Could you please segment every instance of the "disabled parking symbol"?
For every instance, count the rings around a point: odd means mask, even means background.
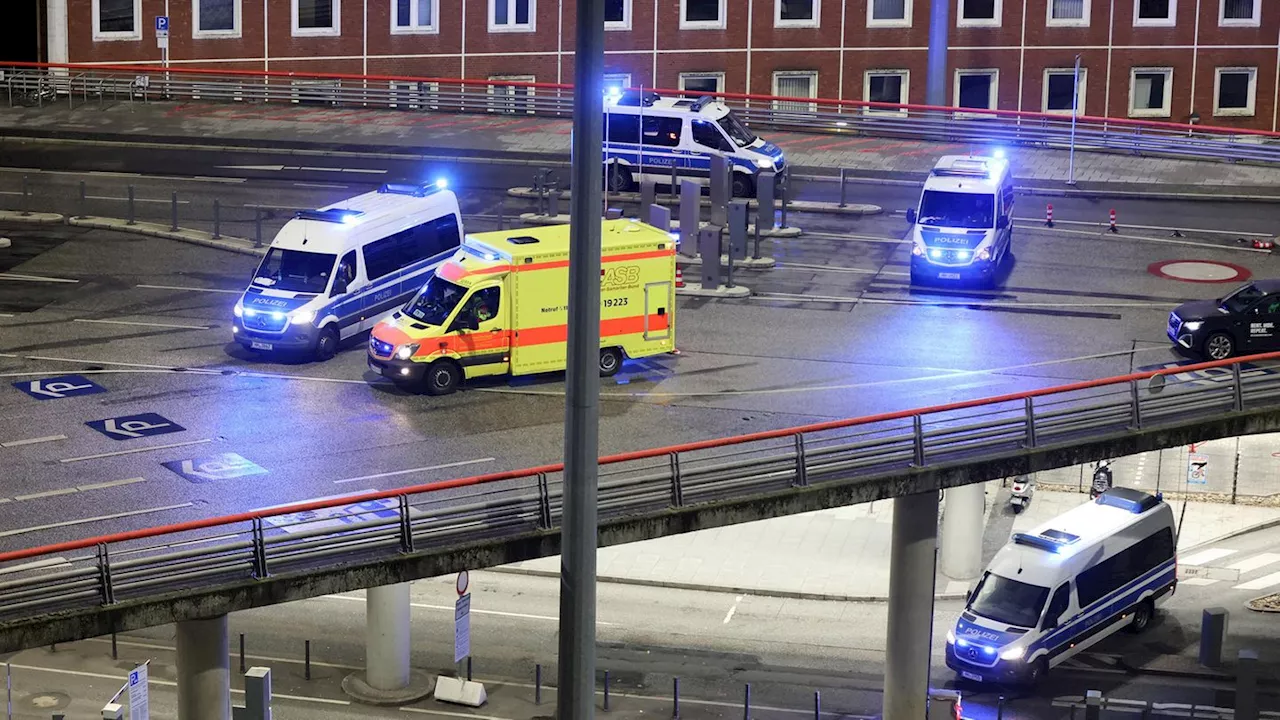
[[[51,400],[107,392],[105,388],[79,375],[68,375],[13,383],[13,386],[38,400]]]
[[[197,483],[234,479],[242,477],[268,474],[267,470],[236,453],[227,452],[209,457],[167,462],[162,463],[162,465],[187,480]]]
[[[86,425],[114,440],[119,441],[185,431],[185,428],[155,413],[145,413],[140,415],[127,416],[87,422]]]

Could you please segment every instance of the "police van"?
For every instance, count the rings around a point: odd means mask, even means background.
[[[426,281],[431,271],[459,247],[461,240],[461,216],[457,199],[442,180],[430,185],[387,184],[378,189],[320,209],[299,212],[277,233],[246,290],[234,308],[233,339],[250,351],[311,353],[319,361],[333,357],[341,341],[373,327],[377,322],[406,303]]]
[[[954,281],[975,281],[984,286],[993,285],[1002,263],[1012,255],[1012,215],[1014,203],[1013,177],[1004,157],[944,156],[935,165],[925,183],[918,207],[909,209],[906,217],[912,225],[909,238],[912,244],[910,267],[912,285]]]
[[[704,185],[709,183],[712,156],[724,156],[731,169],[731,190],[734,197],[754,197],[757,177],[762,170],[777,173],[779,184],[785,179],[786,162],[781,149],[755,135],[732,110],[712,97],[689,98],[664,98],[653,92],[627,91],[608,95],[605,100],[604,158],[608,190],[616,192],[631,190],[642,179],[670,182],[673,166],[679,177],[692,179]]]
[[[1116,488],[1025,533],[1018,533],[997,554],[969,595],[964,611],[946,637],[946,664],[962,678],[978,682],[1035,684],[1053,667],[1125,627],[1138,633],[1150,625],[1156,606],[1176,590],[1175,526],[1172,510],[1161,497],[1126,488]]]

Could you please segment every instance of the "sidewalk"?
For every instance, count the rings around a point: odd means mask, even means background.
[[[62,107],[0,109],[0,135],[107,141],[162,141],[191,144],[360,153],[392,153],[441,159],[478,159],[535,164],[564,163],[568,158],[572,124],[567,120],[492,114],[460,115],[273,105],[118,103],[101,111],[91,106],[72,110]],[[1280,168],[1161,158],[1142,158],[1116,153],[1076,153],[1076,190],[1102,192],[1206,193],[1280,197]],[[984,149],[960,144],[772,131],[765,133],[788,153],[790,165],[800,174],[835,175],[843,167],[855,177],[920,181],[940,155]],[[1018,147],[1009,151],[1018,182],[1027,188],[1060,189],[1068,174],[1069,153],[1064,149]]]

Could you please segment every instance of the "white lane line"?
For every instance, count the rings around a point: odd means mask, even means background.
[[[32,570],[53,568],[71,564],[66,558],[59,556],[55,556],[35,561],[7,567],[0,568],[0,574],[6,574]]]
[[[0,313],[0,317],[14,317],[14,315],[6,313]],[[15,356],[10,355],[6,357],[17,357]]]
[[[144,452],[211,443],[215,441],[211,438],[199,440],[175,443],[131,449],[78,457],[60,459],[59,463],[71,463],[89,460],[120,456]]]
[[[210,326],[204,326],[158,323],[127,321],[109,320],[87,319],[75,318],[72,322],[86,323],[119,325],[178,329],[201,330],[208,330],[213,328]]]
[[[68,358],[48,356],[24,356],[24,359],[57,362],[78,363],[90,365],[108,365],[157,371],[182,372],[188,374],[223,376],[223,370],[171,366],[77,358]],[[371,381],[343,378],[327,378],[264,372],[242,371],[236,370],[234,377],[306,381],[328,383],[362,385],[392,385],[391,381],[375,380]],[[45,375],[38,372],[0,374],[0,377],[15,377]],[[102,371],[81,370],[82,373],[93,373]],[[20,357],[14,354],[6,357]]]
[[[1214,584],[1220,581],[1217,579],[1193,577],[1193,578],[1182,579],[1178,581],[1180,585],[1197,586],[1205,586]]]
[[[135,477],[119,480],[109,481],[44,491],[25,495],[14,496],[10,501],[19,502],[85,492],[145,482],[145,477]]]
[[[100,360],[91,360],[76,358],[67,358],[47,356],[24,356],[28,360],[79,363],[90,365],[110,365],[135,368],[143,368],[155,370],[176,371],[176,366],[157,365],[140,363],[120,362]],[[221,371],[196,368],[183,368],[183,372],[190,373],[216,375],[221,375]]]
[[[363,174],[385,174],[389,171],[382,169],[340,168],[325,167],[302,167],[298,169],[306,171],[331,172],[343,172]]]
[[[138,203],[171,204],[171,199],[149,198],[135,197],[134,201]],[[92,195],[88,195],[85,199],[104,201],[112,201],[127,202],[127,197],[98,196]],[[189,200],[180,200],[177,202],[181,205],[191,204]]]
[[[883,298],[863,298],[839,296],[819,296],[804,294],[760,292],[752,295],[750,299],[769,300],[781,300],[803,302],[819,302],[851,304],[908,305],[917,306],[950,307],[1009,308],[1114,308],[1118,307],[1167,309],[1174,307],[1174,303],[1099,303],[1009,302],[985,301],[981,300],[967,301],[953,301],[902,300]]]
[[[280,165],[223,165],[221,166],[214,166],[218,169],[246,170],[257,171],[278,172],[284,170],[286,166]]]
[[[1238,551],[1232,549],[1212,548],[1194,554],[1188,557],[1183,557],[1178,559],[1179,565],[1196,566],[1200,566],[1221,559],[1237,552]]]
[[[45,530],[129,517],[186,508],[195,506],[192,502],[130,511],[100,516],[58,522],[24,528],[0,531],[0,537],[7,537]]]
[[[1277,572],[1234,586],[1233,589],[1240,590],[1262,590],[1270,587],[1274,585],[1280,584],[1280,572]]]
[[[243,291],[211,288],[204,288],[186,287],[162,285],[138,284],[136,288],[147,289],[170,290],[179,291],[202,292],[230,294],[240,295]]]
[[[399,710],[406,712],[456,718],[471,718],[475,720],[511,720],[511,718],[504,717],[461,712],[455,712],[426,708],[403,706]]]
[[[488,457],[431,466],[422,467],[343,479],[335,480],[334,484],[342,484],[404,475],[434,470],[453,468],[496,461],[494,457]]]
[[[1170,232],[1177,230],[1181,232],[1190,232],[1220,235],[1228,234],[1251,237],[1272,237],[1272,234],[1218,229],[1205,229],[1181,227],[1138,225],[1117,222],[1118,226],[1135,229],[1165,231]],[[1080,221],[1055,219],[1055,223],[1105,228],[1109,226],[1109,222],[1099,221]],[[1033,225],[1043,225],[1043,219],[1014,216],[1015,222]]]
[[[58,283],[67,283],[72,284],[79,283],[79,280],[72,279],[31,275],[22,274],[7,272],[0,272],[0,280],[31,282]]]
[[[341,189],[345,190],[350,186],[338,184],[316,183],[292,183],[296,187],[322,189]]]
[[[817,232],[809,232],[807,231],[804,236],[812,238],[825,239],[884,244],[897,244],[908,242],[905,238],[898,239],[875,236]]]
[[[473,608],[471,612],[478,614],[523,619],[559,622],[559,617],[507,612],[501,611],[477,609]],[[456,610],[453,605],[445,606],[411,602],[410,606],[416,608],[452,612]],[[357,602],[366,602],[365,598],[345,595],[325,595],[324,598]],[[617,623],[597,621],[598,626],[616,626]]]
[[[1280,560],[1280,554],[1272,553],[1262,553],[1241,561],[1229,566],[1229,569],[1237,570],[1244,573],[1253,571],[1274,563]]]
[[[53,435],[41,437],[19,440],[0,442],[0,447],[7,448],[23,446],[64,440],[68,437],[64,435]]]
[[[730,607],[721,623],[727,625],[731,620],[736,612],[738,604],[742,602],[744,596],[740,595],[735,597],[734,604]]]
[[[74,676],[117,681],[121,679],[119,675],[112,675],[101,673],[17,664],[10,664],[11,668],[26,671],[68,675]],[[332,705],[349,706],[351,701],[314,697],[299,696],[273,692],[273,697],[291,700]],[[170,687],[176,687],[178,682],[160,679],[152,675],[148,681],[154,685]],[[243,694],[244,690],[232,688],[230,693],[237,694]]]

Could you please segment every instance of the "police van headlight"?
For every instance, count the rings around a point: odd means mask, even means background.
[[[295,311],[289,315],[290,323],[297,325],[311,323],[315,318],[315,311],[304,309]]]
[[[921,246],[913,244],[912,249],[912,254],[918,257],[924,255],[924,250]]]
[[[991,254],[989,248],[982,248],[977,252],[976,257],[978,260],[985,261],[990,260]]]
[[[769,169],[773,168],[773,160],[768,158],[756,158],[756,163],[759,168],[764,169]]]
[[[1001,660],[1019,660],[1025,655],[1025,647],[1014,647],[1001,652],[999,656]]]
[[[1198,330],[1202,327],[1203,323],[1202,321],[1194,321],[1182,324],[1182,329],[1190,332],[1194,332]]]
[[[419,348],[419,344],[407,344],[396,347],[395,357],[400,360],[408,360],[416,353]]]
[[[237,301],[233,308],[233,315],[238,318],[242,317],[244,309],[242,303],[239,301]]]
[[[947,644],[954,644],[955,640],[954,632],[951,628],[946,631],[946,640]]]

